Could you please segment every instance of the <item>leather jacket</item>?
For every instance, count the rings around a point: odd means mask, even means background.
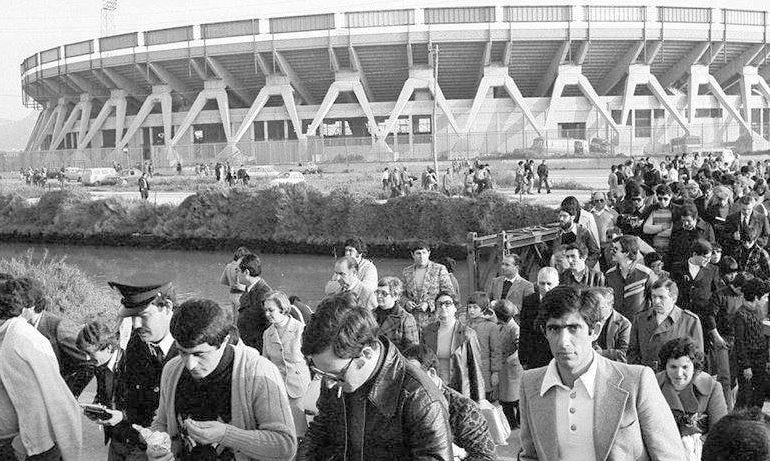
[[[451,431],[447,411],[447,404],[440,391],[428,377],[411,363],[407,363],[394,344],[384,337],[380,337],[382,352],[385,356],[379,371],[372,377],[374,381],[367,395],[362,444],[359,451],[365,454],[366,460],[453,460]],[[337,388],[330,389],[323,383],[318,403],[319,414],[311,423],[298,451],[297,460],[337,460],[364,461],[350,459],[351,446],[356,441],[349,441],[345,402],[344,398],[338,398]]]

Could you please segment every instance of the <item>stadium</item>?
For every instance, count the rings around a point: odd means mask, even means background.
[[[220,160],[256,163],[413,160],[432,158],[434,148],[439,158],[554,156],[638,155],[731,148],[741,152],[767,149],[770,136],[770,73],[767,11],[661,6],[488,5],[342,12],[205,23],[109,36],[58,46],[31,55],[21,63],[21,82],[25,104],[40,108],[40,115],[20,160],[26,165],[107,166],[152,161],[159,165],[190,164]]]

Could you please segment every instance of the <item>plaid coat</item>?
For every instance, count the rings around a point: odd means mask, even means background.
[[[411,346],[419,343],[419,332],[415,318],[402,307],[400,299],[398,300],[391,310],[384,310],[379,307],[374,311],[377,321],[380,326],[379,334],[388,338],[395,344],[398,350],[402,352]]]

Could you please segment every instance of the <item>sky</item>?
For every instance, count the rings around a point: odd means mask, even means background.
[[[23,59],[37,52],[56,46],[99,37],[101,32],[101,14],[102,0],[2,0],[3,7],[0,19],[0,119],[20,119],[34,112],[22,105],[19,67]],[[335,1],[303,0],[118,0],[118,9],[114,17],[115,33],[142,31],[182,25],[250,18],[370,9],[392,9],[433,6],[469,5],[487,5],[497,3],[489,0],[374,0],[339,0]],[[582,0],[581,4],[598,5],[624,4],[629,5],[655,4],[677,6],[707,6],[746,9],[770,9],[770,5],[766,1],[750,0],[662,0],[654,2],[647,0]],[[545,4],[556,5],[569,3],[561,0],[527,0],[521,4],[532,5]],[[519,2],[510,1],[504,3],[515,4]]]

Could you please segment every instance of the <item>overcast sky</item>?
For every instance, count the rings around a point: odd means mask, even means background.
[[[3,9],[0,13],[0,61],[3,67],[0,77],[0,119],[19,119],[32,112],[22,106],[19,67],[23,59],[39,51],[59,45],[99,37],[100,31],[102,0],[2,0]],[[488,0],[441,1],[437,0],[392,0],[386,1],[356,0],[321,1],[301,0],[120,0],[115,20],[116,33],[147,30],[185,24],[197,24],[224,20],[350,10],[355,9],[394,9],[418,6],[475,5],[486,5],[495,3]],[[705,6],[754,9],[769,9],[767,1],[749,0],[722,0],[707,2],[696,0],[667,0],[654,3],[681,6]],[[625,4],[630,5],[653,4],[647,0],[630,1],[606,0],[583,0],[582,4]],[[569,3],[559,0],[526,0],[526,5]]]

